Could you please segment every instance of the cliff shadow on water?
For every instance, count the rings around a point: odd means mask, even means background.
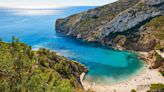
[[[98,42],[89,42],[82,39],[77,39],[76,37],[63,34],[64,33],[56,32],[56,36],[57,35],[60,37],[66,38],[69,42],[72,42],[80,46],[92,47],[96,48],[100,48],[108,50],[119,51],[115,49],[110,46],[107,46],[102,44]]]

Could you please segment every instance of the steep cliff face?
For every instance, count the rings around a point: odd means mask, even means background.
[[[65,34],[77,37],[87,41],[96,42],[98,42],[102,44],[107,46],[111,46],[115,48],[132,50],[143,51],[148,51],[153,50],[157,43],[158,44],[161,39],[157,39],[157,35],[153,35],[149,33],[155,33],[149,29],[152,27],[145,27],[150,21],[154,19],[154,21],[157,20],[161,22],[159,23],[164,23],[159,20],[163,20],[164,10],[164,0],[119,0],[117,2],[94,9],[88,11],[73,15],[63,19],[58,19],[56,22],[56,30],[59,32],[65,33]],[[155,30],[157,29],[154,27],[154,31]],[[159,18],[158,19],[159,16],[163,16]],[[152,26],[155,26],[155,25],[156,24],[152,25]],[[163,31],[163,26],[162,28],[161,28]]]
[[[155,17],[163,14],[164,4],[164,0],[119,0],[117,2],[90,10],[86,12],[83,12],[79,14],[73,15],[67,18],[63,19],[58,19],[56,22],[56,30],[59,32],[65,33],[65,34],[74,36],[78,38],[80,38],[87,41],[98,42],[102,43],[106,44],[106,42],[107,42],[106,38],[111,34],[119,32],[124,32],[133,28],[140,24],[140,23]],[[114,45],[112,44],[107,44],[108,45]],[[107,43],[111,43],[110,41]]]
[[[120,0],[120,1],[107,5],[93,9],[90,10],[86,12],[84,12],[77,14],[71,16],[63,19],[58,19],[56,22],[56,29],[58,32],[62,32],[69,35],[75,36],[79,38],[82,38],[86,40],[88,39],[88,41],[94,38],[99,37],[99,35],[101,31],[101,27],[105,25],[112,20],[121,12],[133,6],[139,2],[139,0]]]

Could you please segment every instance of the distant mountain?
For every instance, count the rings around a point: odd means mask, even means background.
[[[114,48],[122,50],[145,51],[149,53],[150,54],[156,55],[156,50],[163,50],[164,48],[164,0],[119,0],[119,1],[103,6],[83,12],[67,17],[68,18],[58,19],[56,22],[56,31],[59,32],[63,33],[67,35],[73,36],[80,39],[91,42],[101,43],[103,45],[107,46],[111,46]],[[153,61],[151,62],[158,62],[158,64],[155,63],[155,66],[160,65],[160,66],[164,65],[164,59],[160,59],[160,64],[157,56],[154,57],[157,59],[152,59]]]

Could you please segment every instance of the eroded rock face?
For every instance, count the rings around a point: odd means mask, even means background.
[[[164,0],[142,0],[148,5],[157,5],[163,3],[164,3]]]
[[[86,38],[87,40],[100,41],[105,37],[109,35],[110,33],[121,32],[125,31],[134,27],[144,21],[157,16],[162,15],[162,12],[164,11],[158,10],[160,8],[151,7],[144,4],[146,3],[141,2],[139,3],[133,7],[130,8],[124,11],[119,14],[112,20],[106,24],[100,27],[99,27],[97,31],[94,31],[94,33],[99,33],[96,38],[95,35],[92,39],[90,35],[89,38]],[[93,32],[89,32],[92,33],[93,35]]]
[[[122,32],[134,27],[137,25],[139,25],[139,23],[143,21],[159,15],[161,14],[161,12],[157,10],[150,7],[142,7],[146,9],[141,10],[143,9],[140,9],[140,7],[133,7],[135,8],[131,8],[125,11],[120,14],[113,20],[105,25],[102,29],[102,30],[100,38],[104,38],[106,36],[110,34],[108,33],[115,32]]]
[[[164,0],[120,0],[116,2],[105,6],[104,6],[84,12],[62,19],[57,20],[56,25],[56,30],[65,34],[73,36],[87,41],[96,42],[102,43],[104,45],[111,46],[115,48],[123,49],[138,50],[143,50],[148,51],[152,49],[158,43],[158,39],[152,35],[148,36],[145,34],[149,34],[149,31],[143,33],[143,30],[140,30],[145,21],[149,20],[158,16],[160,16],[164,14],[164,6],[163,2]],[[121,39],[117,36],[122,35],[124,36],[121,36]],[[134,27],[139,26],[137,29]]]
[[[132,6],[133,6],[139,2],[141,0],[121,0],[114,3],[100,7],[93,9],[90,10],[86,12],[84,12],[70,16],[66,18],[62,19],[58,19],[56,22],[56,31],[64,33],[68,35],[70,35],[81,38],[88,41],[95,41],[100,40],[99,38],[101,37],[102,27],[104,26],[111,21],[119,14]]]

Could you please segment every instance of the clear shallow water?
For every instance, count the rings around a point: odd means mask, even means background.
[[[71,8],[54,9],[48,10],[11,10],[1,9],[0,12],[0,37],[5,41],[10,42],[12,36],[16,36],[16,37],[20,38],[21,41],[26,43],[32,46],[34,48],[32,49],[37,49],[41,47],[44,47],[53,50],[57,52],[61,55],[63,55],[73,60],[76,60],[85,65],[89,68],[89,72],[87,75],[86,79],[89,80],[100,83],[113,83],[120,82],[129,78],[135,75],[138,71],[142,69],[144,65],[143,65],[141,61],[137,60],[136,55],[125,51],[118,51],[111,49],[107,49],[99,46],[95,46],[92,44],[85,43],[63,35],[55,32],[55,19],[60,18],[68,16],[72,14],[87,10],[94,7],[73,7]]]

